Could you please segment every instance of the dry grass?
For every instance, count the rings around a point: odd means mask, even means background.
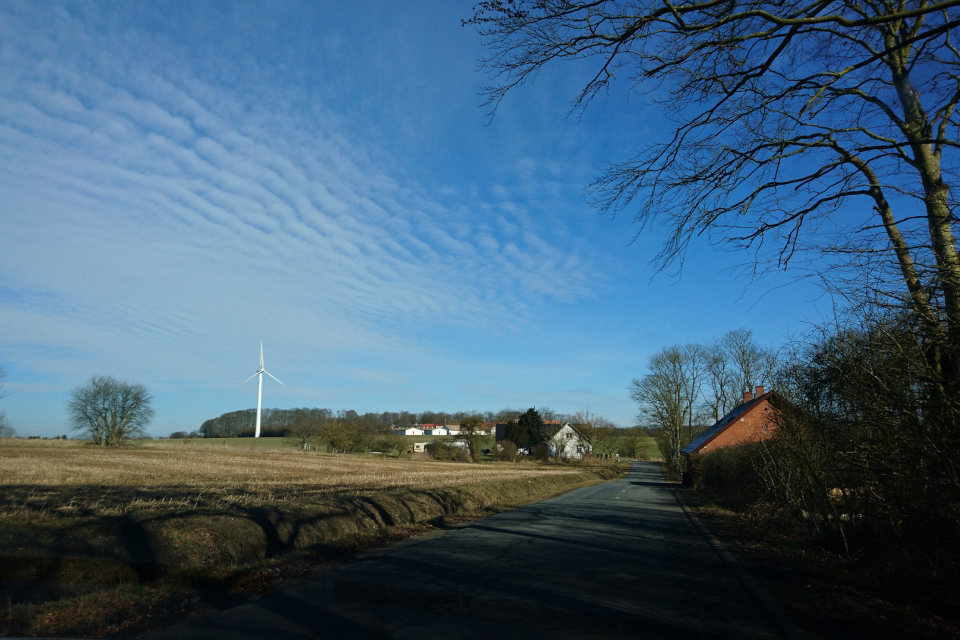
[[[104,449],[73,442],[0,440],[0,597],[7,602],[7,613],[0,611],[0,633],[27,635],[97,635],[140,632],[184,608],[211,607],[207,593],[234,594],[222,602],[236,603],[236,594],[260,594],[286,575],[308,572],[334,556],[414,534],[447,518],[469,516],[553,495],[618,475],[623,470],[609,465],[463,464],[298,452],[291,448],[230,447],[173,443]],[[145,598],[161,603],[134,619],[123,613]]]
[[[189,447],[159,444],[119,449],[105,449],[74,442],[38,441],[0,441],[0,518],[24,514],[16,505],[29,506],[29,510],[46,509],[52,513],[122,514],[132,509],[212,506],[218,504],[242,505],[296,501],[348,494],[362,495],[387,491],[448,489],[489,482],[507,483],[534,477],[582,475],[583,471],[575,467],[551,467],[530,464],[508,465],[469,465],[356,456],[305,453],[290,449],[273,448],[258,450],[201,445]]]

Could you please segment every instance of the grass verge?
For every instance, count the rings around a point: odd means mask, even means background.
[[[258,450],[207,447],[155,446],[105,450],[73,443],[34,443],[0,446],[0,632],[10,635],[134,636],[195,614],[233,605],[370,549],[442,526],[452,518],[474,517],[616,477],[626,468],[608,465],[498,464],[473,465],[314,454],[274,448]]]

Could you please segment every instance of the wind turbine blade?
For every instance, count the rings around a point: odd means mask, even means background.
[[[258,372],[254,374],[240,384],[243,384],[248,381],[260,374],[259,370]]]
[[[278,382],[282,385],[285,386],[285,384],[281,382],[281,381],[265,370],[263,372]]]
[[[260,369],[262,370],[264,365],[263,358],[263,352],[262,339],[260,342]]]

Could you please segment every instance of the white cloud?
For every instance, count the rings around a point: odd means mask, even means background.
[[[385,150],[349,133],[349,122],[314,105],[309,118],[283,107],[282,98],[244,101],[227,88],[200,81],[145,35],[98,33],[80,19],[56,10],[59,18],[39,34],[16,23],[27,18],[8,14],[0,65],[0,197],[5,203],[0,272],[24,292],[42,292],[43,298],[6,302],[2,309],[7,341],[72,347],[77,341],[111,344],[117,362],[130,350],[140,350],[161,369],[177,358],[156,354],[156,349],[187,354],[194,361],[212,357],[210,343],[247,341],[252,333],[284,332],[284,343],[343,350],[388,351],[429,349],[430,325],[496,326],[525,314],[542,299],[571,300],[589,294],[591,260],[556,244],[525,216],[523,206],[504,200],[488,226],[489,211],[451,205],[411,184],[400,184],[376,163]],[[136,53],[117,59],[120,45],[135,46]]]

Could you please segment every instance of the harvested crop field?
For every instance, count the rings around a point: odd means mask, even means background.
[[[523,464],[497,465],[450,464],[369,456],[304,453],[293,449],[268,448],[257,450],[200,445],[190,446],[156,444],[118,449],[108,449],[71,442],[15,441],[11,444],[0,444],[0,486],[29,487],[34,494],[69,501],[93,487],[120,500],[114,508],[121,508],[125,496],[141,501],[148,493],[164,500],[176,495],[196,495],[202,501],[256,501],[287,500],[310,496],[373,492],[397,489],[428,489],[536,477],[577,475],[583,472],[578,467]]]
[[[106,622],[131,599],[115,595],[126,590],[161,590],[147,598],[159,602],[199,589],[250,590],[251,577],[292,557],[322,556],[331,549],[357,548],[416,533],[449,517],[471,516],[553,495],[617,476],[621,471],[611,466],[558,465],[526,463],[462,464],[369,456],[304,453],[291,448],[220,447],[209,444],[155,444],[106,449],[74,442],[0,440],[0,596],[9,603],[6,614],[0,614],[0,633],[96,635],[144,628],[135,624],[112,625]],[[87,607],[108,592],[118,603],[82,615],[73,609]],[[252,591],[270,590],[259,579]],[[89,622],[76,627],[77,615]],[[65,611],[60,625],[56,611]]]

